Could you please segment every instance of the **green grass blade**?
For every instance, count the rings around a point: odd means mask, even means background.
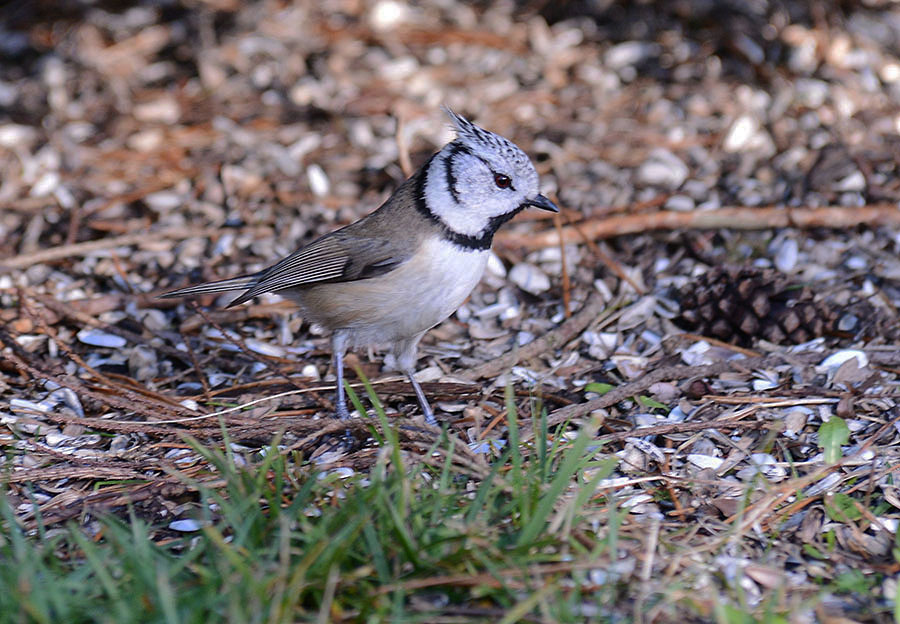
[[[522,530],[516,543],[519,548],[532,543],[545,525],[555,505],[564,491],[570,484],[572,479],[576,472],[589,458],[585,458],[585,452],[589,444],[593,440],[596,426],[590,423],[581,428],[575,441],[565,454],[562,464],[553,479],[548,490],[540,499],[533,515]]]
[[[505,388],[505,406],[508,424],[509,444],[511,451],[511,460],[512,466],[510,476],[513,496],[522,522],[526,522],[531,515],[526,490],[524,486],[524,478],[522,464],[522,456],[520,452],[520,441],[517,409],[512,384],[508,383]]]

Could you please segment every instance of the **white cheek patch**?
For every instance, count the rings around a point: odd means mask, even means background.
[[[420,200],[417,208],[426,216],[438,221],[443,227],[448,239],[468,248],[489,248],[495,231],[526,206],[526,199],[537,194],[537,173],[524,152],[505,139],[469,124],[467,133],[460,127],[460,138],[444,146],[432,159],[419,183],[418,192]],[[494,180],[497,173],[511,177],[511,185],[498,186]]]
[[[431,162],[425,183],[425,200],[431,213],[442,221],[449,228],[455,232],[469,236],[478,236],[488,226],[493,212],[487,206],[492,202],[486,201],[487,197],[460,197],[459,204],[447,183],[447,158],[455,158],[452,171],[458,177],[461,168],[469,166],[476,167],[475,157],[458,151],[454,157],[451,144],[444,147]],[[472,204],[483,206],[482,210],[472,210]]]
[[[477,236],[487,227],[490,217],[487,211],[483,213],[469,209],[457,202],[448,185],[448,180],[446,171],[447,159],[452,157],[449,146],[445,146],[433,160],[427,172],[427,177],[425,187],[425,197],[428,209],[453,231],[464,235]],[[453,171],[459,171],[460,166],[466,166],[466,162],[459,162],[466,156],[460,153],[456,156],[457,162],[453,163]]]

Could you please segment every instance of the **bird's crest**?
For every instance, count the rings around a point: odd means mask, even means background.
[[[450,118],[457,132],[459,140],[470,147],[477,149],[479,147],[489,151],[497,151],[517,162],[528,162],[527,157],[515,144],[501,136],[480,127],[453,111],[445,105],[443,108]]]

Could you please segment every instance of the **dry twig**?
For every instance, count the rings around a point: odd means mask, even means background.
[[[561,236],[564,243],[578,243],[584,235],[593,240],[657,230],[722,229],[754,230],[791,227],[804,229],[817,227],[841,229],[865,225],[872,227],[885,226],[900,226],[900,211],[895,204],[880,204],[851,208],[836,206],[817,208],[800,208],[778,207],[761,208],[749,207],[727,207],[711,211],[696,211],[686,212],[662,211],[654,213],[606,217],[588,220],[581,223],[563,227],[560,233],[554,229],[536,233],[523,234],[506,231],[498,232],[496,239],[501,245],[531,249],[541,249],[557,245]]]
[[[138,245],[147,241],[160,240],[181,240],[194,237],[206,238],[215,236],[221,233],[221,228],[186,229],[182,227],[149,232],[136,233],[110,238],[106,238],[45,249],[0,260],[0,270],[24,269],[36,264],[53,262],[73,257],[78,257],[101,250],[122,246]]]
[[[492,377],[514,366],[520,361],[529,359],[565,344],[577,336],[593,322],[594,322],[607,306],[598,292],[593,292],[580,311],[556,329],[522,347],[461,374],[463,378],[473,380]]]
[[[653,384],[668,380],[677,380],[718,375],[724,372],[737,369],[744,370],[763,367],[783,360],[780,356],[775,355],[767,357],[750,358],[717,362],[709,365],[697,366],[674,366],[659,368],[649,372],[638,380],[618,386],[602,396],[584,403],[576,404],[557,409],[548,415],[547,426],[552,427],[572,419],[584,416],[595,410],[606,408],[646,391]],[[522,440],[529,439],[534,435],[529,424],[523,424]],[[716,426],[715,423],[699,423],[708,426]]]

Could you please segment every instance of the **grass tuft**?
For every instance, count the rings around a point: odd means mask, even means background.
[[[364,474],[325,470],[295,454],[278,453],[279,437],[258,457],[239,456],[227,440],[221,450],[189,441],[209,466],[205,473],[179,476],[196,495],[177,518],[193,517],[199,529],[183,534],[164,526],[150,526],[129,509],[122,516],[82,517],[83,522],[48,532],[39,523],[30,532],[17,525],[13,511],[0,489],[0,622],[298,622],[427,622],[471,616],[480,621],[600,621],[620,617],[624,601],[633,600],[634,552],[645,553],[645,539],[634,531],[609,486],[601,487],[620,461],[596,446],[596,425],[588,421],[573,439],[565,434],[568,422],[551,431],[540,402],[531,401],[530,425],[535,433],[526,443],[520,433],[523,420],[509,388],[505,397],[509,439],[495,458],[485,454],[481,479],[461,471],[454,459],[465,442],[444,432],[426,455],[440,460],[427,463],[403,448],[401,438],[368,381],[360,374],[366,391],[364,398],[347,388],[352,405],[367,418],[363,398],[371,403],[375,444],[380,448],[374,468]],[[623,609],[679,617],[681,607],[702,620],[712,617],[721,622],[784,622],[783,595],[764,602],[758,607],[749,606],[738,583],[730,594],[717,600],[691,594],[674,578],[664,591],[652,592]],[[842,585],[855,589],[872,579],[845,574]],[[660,540],[660,548],[675,548],[677,532]],[[843,514],[848,517],[854,510],[845,504]]]
[[[572,595],[592,596],[588,575],[578,566],[565,566],[545,575],[533,566],[571,561],[572,544],[567,534],[550,528],[556,513],[577,517],[590,499],[598,480],[572,479],[594,464],[598,449],[589,449],[592,431],[583,431],[573,443],[547,434],[545,413],[532,414],[543,434],[529,447],[520,447],[517,409],[510,393],[506,407],[511,436],[505,451],[489,465],[488,477],[478,482],[455,471],[452,458],[461,441],[446,435],[434,444],[445,460],[434,468],[405,460],[399,438],[371,386],[364,380],[366,394],[384,433],[376,440],[383,450],[373,471],[348,477],[276,452],[278,438],[259,462],[239,461],[227,440],[223,451],[190,441],[218,478],[214,488],[202,480],[181,476],[198,494],[191,509],[201,530],[185,534],[150,525],[130,513],[126,521],[111,515],[56,531],[51,536],[27,532],[17,525],[5,499],[0,499],[3,527],[0,549],[0,620],[45,622],[130,621],[188,622],[215,621],[234,622],[349,621],[429,621],[453,605],[474,605],[512,621],[537,610],[565,620],[582,606]],[[361,400],[350,388],[348,396],[356,409],[365,414]]]

